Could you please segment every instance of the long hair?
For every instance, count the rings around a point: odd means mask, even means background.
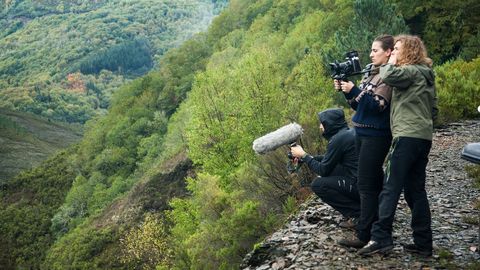
[[[422,41],[419,37],[410,35],[399,35],[395,37],[395,43],[400,42],[402,43],[402,48],[401,52],[397,57],[397,65],[423,64],[431,67],[433,63],[431,59],[427,55],[427,50]]]

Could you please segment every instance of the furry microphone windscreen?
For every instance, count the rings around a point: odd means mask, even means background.
[[[295,123],[291,123],[261,137],[256,139],[253,143],[253,150],[258,154],[263,154],[274,150],[283,145],[286,145],[295,142],[303,133],[303,129],[299,124]]]

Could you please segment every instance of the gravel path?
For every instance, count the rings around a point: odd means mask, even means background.
[[[299,212],[293,216],[283,228],[270,236],[253,251],[246,256],[242,268],[247,269],[443,269],[448,268],[452,269],[465,268],[474,263],[480,268],[480,230],[478,225],[473,225],[466,222],[468,218],[479,218],[480,211],[474,209],[474,200],[480,200],[480,190],[474,188],[472,179],[468,178],[464,168],[472,164],[460,158],[461,149],[468,143],[480,141],[480,121],[467,121],[460,123],[451,124],[441,129],[436,130],[427,171],[427,189],[432,215],[432,226],[434,241],[434,255],[430,258],[423,258],[404,252],[401,243],[411,243],[410,211],[402,196],[398,207],[394,227],[394,251],[387,256],[375,255],[366,259],[356,255],[355,250],[341,247],[336,243],[339,239],[353,235],[353,231],[337,227],[341,217],[337,212],[317,198],[313,198],[302,205]]]

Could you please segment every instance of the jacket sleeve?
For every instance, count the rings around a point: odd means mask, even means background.
[[[356,98],[357,102],[358,103],[362,102],[364,105],[364,109],[368,110],[371,113],[380,113],[382,112],[388,107],[389,103],[385,98],[380,95],[379,95],[372,93],[366,93],[366,91],[365,91],[361,93],[361,95]],[[389,86],[382,82],[382,83],[377,86],[377,90],[379,88],[390,88],[390,86]]]
[[[409,69],[402,67],[397,67],[391,64],[387,64],[380,67],[380,76],[383,82],[388,85],[395,87],[399,90],[405,89],[409,87],[413,83],[412,80],[411,72]]]
[[[355,84],[354,86],[349,93],[344,93],[346,99],[352,109],[356,111],[358,106],[358,102],[355,98],[362,92]]]
[[[324,177],[329,175],[340,162],[343,157],[343,147],[341,142],[338,137],[339,136],[334,136],[330,141],[327,146],[327,150],[321,161],[319,161],[313,157],[309,155],[302,159],[312,171],[319,175]]]

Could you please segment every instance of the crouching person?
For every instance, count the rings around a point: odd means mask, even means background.
[[[349,128],[346,122],[344,113],[342,109],[329,109],[318,113],[322,135],[328,142],[326,153],[322,156],[318,156],[314,157],[306,153],[300,145],[295,146],[291,148],[292,155],[306,164],[310,170],[319,175],[312,183],[311,187],[314,193],[326,203],[342,214],[347,219],[339,225],[342,227],[354,228],[356,219],[360,216],[360,199],[356,184],[356,178],[358,158],[355,149],[355,135],[354,130]]]

